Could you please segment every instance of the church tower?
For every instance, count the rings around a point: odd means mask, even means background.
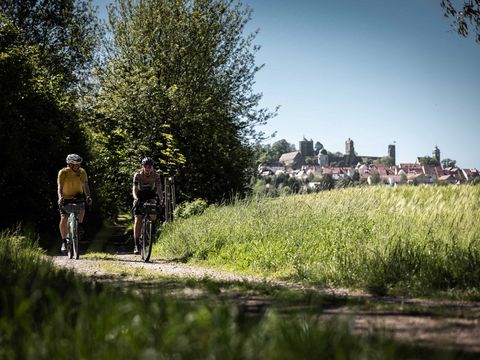
[[[395,141],[394,144],[392,144],[388,145],[388,155],[393,161],[393,165],[396,165],[396,150]]]
[[[436,145],[432,153],[432,155],[433,159],[437,160],[440,164],[440,151],[438,147]]]

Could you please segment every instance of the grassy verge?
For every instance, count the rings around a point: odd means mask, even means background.
[[[87,358],[115,359],[138,358],[186,359],[193,358],[249,359],[338,358],[346,359],[395,358],[455,358],[459,353],[400,347],[382,337],[375,335],[360,337],[352,335],[347,322],[326,322],[315,316],[295,315],[287,318],[272,311],[263,317],[252,320],[243,318],[237,307],[209,301],[191,303],[173,300],[163,296],[161,289],[139,295],[131,291],[121,291],[115,287],[93,285],[76,277],[70,272],[56,269],[31,240],[16,233],[2,233],[0,239],[0,359]]]
[[[431,295],[479,299],[480,257],[480,223],[477,218],[480,211],[480,187],[469,186],[449,187],[401,187],[397,188],[377,187],[351,188],[309,195],[289,196],[273,199],[257,199],[240,202],[232,206],[211,207],[203,214],[169,224],[163,232],[159,247],[153,250],[157,256],[196,261],[233,270],[332,286],[343,286],[366,289],[379,294]]]

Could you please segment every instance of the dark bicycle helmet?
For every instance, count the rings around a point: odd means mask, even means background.
[[[75,154],[69,154],[66,159],[66,163],[69,164],[81,164],[83,160],[79,155]]]
[[[153,166],[154,164],[154,160],[150,157],[145,157],[142,161],[142,166],[146,165],[150,165]]]

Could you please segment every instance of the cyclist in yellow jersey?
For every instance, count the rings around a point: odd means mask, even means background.
[[[66,240],[68,233],[67,225],[68,215],[63,209],[63,205],[69,203],[77,201],[86,201],[87,205],[91,205],[90,188],[89,190],[87,172],[80,166],[83,160],[78,154],[69,154],[66,159],[67,166],[59,171],[57,180],[58,188],[58,203],[60,214],[60,221],[59,226],[62,242],[61,252],[66,252]],[[83,221],[86,210],[82,210],[78,215],[78,221],[80,225]]]

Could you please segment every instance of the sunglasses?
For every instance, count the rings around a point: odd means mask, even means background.
[[[143,165],[144,168],[152,168],[152,165],[148,164]]]

